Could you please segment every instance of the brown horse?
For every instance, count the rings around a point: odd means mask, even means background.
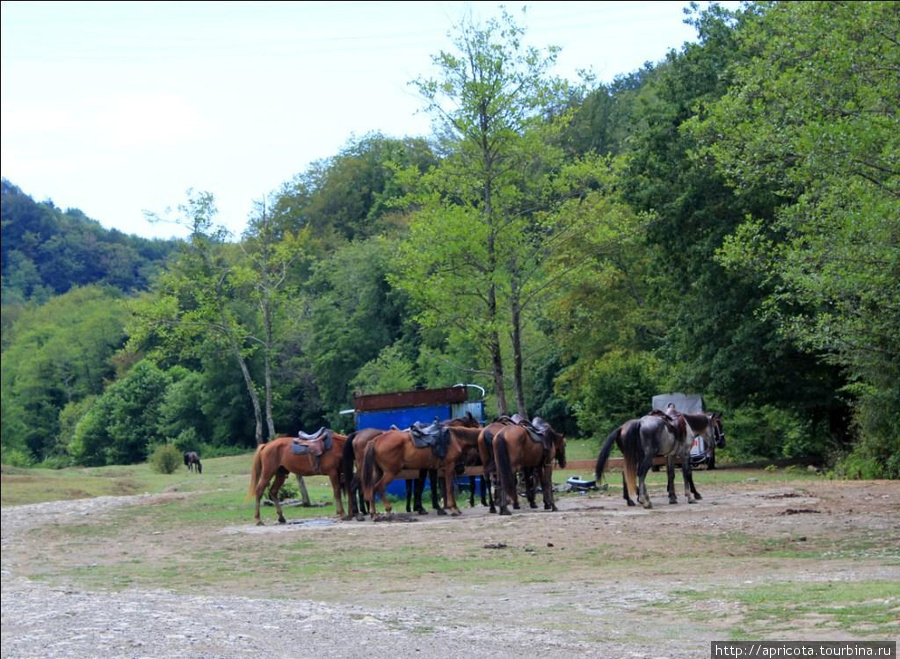
[[[382,434],[384,430],[373,428],[364,428],[350,434],[344,445],[344,459],[343,463],[344,477],[344,482],[348,495],[348,510],[346,519],[364,520],[364,516],[368,511],[368,505],[363,495],[360,485],[360,475],[362,471],[365,451],[370,442],[377,436]]]
[[[301,476],[328,475],[332,486],[337,514],[343,519],[344,511],[341,496],[343,451],[347,436],[323,429],[313,435],[301,435],[300,439],[288,436],[280,437],[258,447],[253,458],[248,499],[255,495],[255,519],[258,526],[263,524],[260,517],[260,501],[270,481],[269,496],[276,508],[279,523],[285,523],[278,494],[289,473]]]
[[[360,474],[361,484],[373,521],[376,517],[375,494],[380,495],[386,514],[391,515],[392,504],[385,494],[386,487],[403,469],[422,470],[436,470],[443,473],[445,498],[444,506],[437,509],[439,515],[446,514],[445,508],[449,508],[454,516],[462,514],[456,504],[453,485],[456,464],[462,458],[464,446],[475,446],[480,429],[478,422],[471,415],[434,425],[435,430],[439,430],[439,446],[417,446],[409,430],[389,430],[372,439],[365,451],[364,464]]]
[[[483,477],[487,487],[494,493],[490,499],[490,513],[496,513],[495,501],[499,498],[498,483],[493,451],[493,441],[496,434],[506,426],[517,423],[517,420],[507,416],[501,416],[483,428],[480,433],[477,442],[477,448],[483,468]]]
[[[526,471],[526,479],[530,477],[529,470],[537,471],[541,477],[542,491],[545,510],[557,510],[553,496],[552,485],[552,472],[554,459],[563,469],[566,464],[566,441],[564,435],[558,433],[542,419],[537,417],[529,424],[525,423],[508,425],[499,430],[493,440],[494,461],[499,479],[499,514],[510,515],[509,499],[513,499],[513,509],[519,509],[516,475],[521,470]],[[533,502],[533,492],[528,499]]]

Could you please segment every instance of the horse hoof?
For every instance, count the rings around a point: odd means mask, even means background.
[[[283,518],[279,518],[278,521],[279,524],[286,524],[286,519],[282,517]]]
[[[356,521],[360,522],[365,521],[365,516],[361,514],[357,514],[355,518],[357,520]]]
[[[536,509],[538,507],[536,503],[530,503],[529,505],[531,509]]]
[[[636,505],[634,501],[630,500],[627,501],[627,506],[631,507],[635,507]]]
[[[462,511],[457,509],[458,510],[454,510],[451,514],[451,516],[460,516],[462,515]]]
[[[507,509],[501,509],[499,514],[502,515],[511,515],[511,512]]]
[[[264,523],[260,520],[259,519],[256,523],[256,526],[264,526]]]
[[[702,498],[699,494],[695,494],[694,497],[695,500],[702,500]]]
[[[678,504],[677,499],[673,498],[670,498],[669,500],[669,504],[671,505]]]
[[[446,510],[441,508],[437,510],[437,514],[440,516],[446,516],[447,514]]]
[[[423,509],[419,509],[415,512],[420,515],[427,515],[429,514],[427,510]]]
[[[688,502],[689,504],[693,504],[697,503],[696,500],[692,499],[691,498]]]

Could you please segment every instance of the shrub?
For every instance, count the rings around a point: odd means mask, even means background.
[[[183,462],[183,454],[179,451],[177,447],[171,444],[160,444],[154,449],[149,460],[152,469],[158,473],[167,474],[173,474]]]

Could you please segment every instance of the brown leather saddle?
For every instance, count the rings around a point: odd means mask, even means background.
[[[307,434],[301,431],[298,433],[298,437],[292,439],[292,452],[297,455],[309,455],[317,459],[326,451],[330,450],[333,445],[332,431],[326,427],[322,427],[313,434]]]

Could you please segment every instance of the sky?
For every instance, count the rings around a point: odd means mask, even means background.
[[[373,132],[396,138],[431,135],[431,122],[409,81],[433,75],[432,56],[453,49],[449,33],[469,13],[479,22],[498,15],[501,2],[70,2],[2,1],[2,67],[0,71],[2,176],[37,201],[51,200],[59,209],[77,208],[106,228],[146,237],[183,237],[187,231],[176,223],[148,223],[145,213],[174,218],[191,191],[212,193],[218,209],[217,221],[239,238],[256,203],[309,169],[311,164],[337,155],[353,141]],[[555,74],[576,81],[580,70],[590,70],[601,83],[663,59],[667,52],[697,38],[694,28],[684,24],[686,2],[571,2],[556,0],[504,4],[525,30],[525,44],[537,47],[560,46]]]

